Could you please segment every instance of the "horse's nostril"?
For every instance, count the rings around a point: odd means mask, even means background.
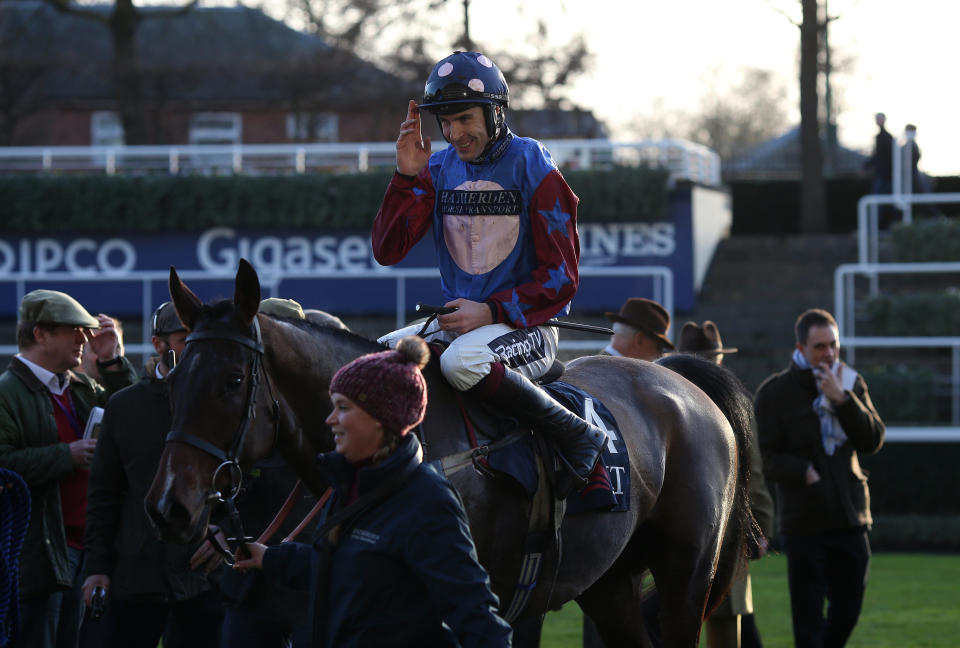
[[[146,511],[150,519],[158,530],[173,529],[181,529],[190,524],[191,517],[186,507],[178,500],[164,497],[157,505],[146,505]]]

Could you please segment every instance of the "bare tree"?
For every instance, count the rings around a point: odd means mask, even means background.
[[[788,122],[787,88],[783,81],[773,71],[752,67],[740,69],[739,79],[731,85],[720,87],[715,79],[730,78],[715,67],[710,70],[708,88],[701,100],[699,111],[688,119],[685,136],[693,141],[706,145],[718,152],[723,159],[728,160],[742,153],[747,149],[781,134],[786,129]]]
[[[818,70],[820,21],[818,0],[802,0],[803,19],[800,28],[801,35],[800,90],[802,168],[801,192],[801,230],[808,233],[827,232],[827,219],[819,122]]]
[[[547,22],[542,19],[534,21],[535,28],[527,38],[514,40],[508,52],[498,49],[492,44],[485,44],[472,33],[470,20],[472,0],[287,0],[290,16],[305,23],[327,42],[344,48],[403,78],[422,82],[425,70],[429,70],[433,63],[455,49],[484,51],[496,61],[510,84],[512,104],[534,107],[572,107],[567,93],[575,80],[591,68],[592,56],[583,34],[575,35],[567,44],[552,44]]]
[[[141,22],[147,19],[167,19],[181,16],[195,7],[198,0],[191,0],[185,5],[174,8],[163,8],[151,7],[149,11],[142,11],[133,4],[133,0],[115,0],[109,12],[73,4],[68,0],[44,0],[59,11],[97,22],[107,28],[113,48],[111,71],[116,91],[119,111],[124,130],[125,144],[144,144],[149,142],[149,130],[146,123],[143,101],[144,89],[143,71],[139,64],[136,47],[136,35]]]

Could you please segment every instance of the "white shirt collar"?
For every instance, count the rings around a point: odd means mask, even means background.
[[[17,354],[16,357],[27,366],[39,381],[44,384],[50,392],[56,395],[61,395],[69,385],[69,380],[65,380],[63,386],[60,385],[58,375],[46,369],[29,360],[21,354]]]
[[[610,343],[604,350],[604,352],[612,356],[616,356],[623,357],[623,354],[616,350]]]

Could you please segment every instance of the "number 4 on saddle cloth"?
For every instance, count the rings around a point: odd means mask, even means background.
[[[585,488],[567,498],[566,515],[598,510],[617,512],[629,511],[630,480],[627,450],[614,417],[603,403],[580,388],[561,381],[554,381],[543,387],[559,402],[577,415],[603,430],[607,436],[607,442]],[[490,451],[485,465],[493,471],[510,477],[526,490],[527,494],[532,497],[536,491],[539,477],[533,438],[529,433],[517,441]],[[464,394],[458,394],[468,430],[475,430],[476,439],[470,438],[473,446],[486,444],[511,434],[522,434],[530,429],[514,419],[497,416],[480,402]]]

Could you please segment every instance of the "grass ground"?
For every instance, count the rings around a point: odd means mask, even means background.
[[[960,644],[960,554],[916,554],[882,553],[873,555],[870,577],[861,618],[848,644],[849,648],[952,648]],[[766,648],[787,648],[793,645],[791,630],[785,556],[773,555],[751,564],[756,621]],[[561,610],[548,615],[541,644],[544,648],[580,648],[582,644],[582,617],[577,604],[569,604]]]

